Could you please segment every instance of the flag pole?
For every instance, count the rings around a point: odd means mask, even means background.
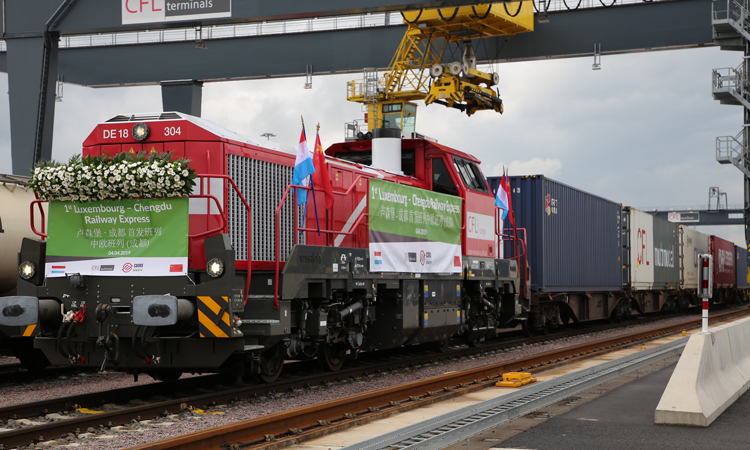
[[[314,187],[313,177],[311,174],[310,179],[310,184],[312,191],[315,214],[318,236],[320,236],[320,228],[318,215],[317,208],[315,192]],[[319,132],[319,127],[320,129],[319,123],[317,126],[316,133]],[[314,147],[313,153],[314,153],[316,149]]]
[[[303,214],[303,227],[307,226],[306,225],[307,202],[307,196],[306,196],[304,205]],[[303,130],[303,132],[305,128],[304,123],[304,119],[302,115],[301,116],[301,121]],[[303,231],[300,231],[300,238],[302,238],[304,233]],[[295,196],[297,193],[298,188],[295,188]],[[305,139],[306,137],[306,132],[305,134]],[[295,204],[296,206],[296,201]]]

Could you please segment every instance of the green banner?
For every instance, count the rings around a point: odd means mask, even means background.
[[[379,180],[369,180],[369,236],[371,255],[371,270],[386,272],[458,272],[461,268],[461,198]]]
[[[63,276],[67,273],[101,275],[108,271],[118,275],[141,276],[179,275],[186,273],[188,250],[188,197],[175,198],[106,200],[93,202],[51,201],[49,207],[47,255],[46,271],[48,276]]]

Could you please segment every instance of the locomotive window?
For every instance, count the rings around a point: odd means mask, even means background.
[[[442,159],[432,159],[432,190],[435,192],[453,195],[458,195],[458,191],[453,181],[447,168]]]
[[[453,160],[455,169],[460,175],[467,188],[473,190],[487,193],[489,190],[483,176],[478,167],[474,163],[458,157],[454,157]]]

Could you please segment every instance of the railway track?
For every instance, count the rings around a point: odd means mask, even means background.
[[[570,363],[574,360],[588,357],[684,330],[700,326],[699,318],[688,324],[672,325],[644,332],[637,332],[522,358],[431,378],[362,394],[349,398],[326,402],[219,427],[190,434],[134,447],[129,450],[157,450],[180,449],[184,450],[216,448],[267,450],[280,448],[353,426],[365,423],[491,386],[506,372],[521,371]],[[712,321],[721,321],[750,315],[750,309],[715,315]]]
[[[40,417],[50,412],[69,411],[68,418],[2,433],[0,450],[48,440],[102,426],[110,427],[181,412],[190,407],[206,409],[211,405],[224,404],[274,392],[283,392],[396,369],[466,356],[503,350],[525,344],[539,343],[589,333],[612,329],[612,324],[582,330],[575,330],[527,339],[512,338],[474,348],[450,348],[438,353],[410,348],[409,351],[364,354],[357,363],[336,373],[322,372],[300,375],[311,372],[312,361],[289,363],[285,368],[289,373],[274,384],[227,387],[227,378],[216,375],[183,379],[176,383],[160,383],[0,408],[0,420]],[[614,340],[597,341],[592,344],[574,346],[562,353],[547,352],[538,355],[484,367],[434,380],[428,385],[416,383],[405,391],[394,387],[392,393],[379,392],[375,399],[365,397],[351,401],[347,399],[334,402],[340,410],[325,411],[311,410],[307,418],[301,418],[291,412],[282,418],[272,415],[254,420],[266,425],[257,425],[242,441],[257,444],[270,440],[284,439],[290,429],[303,431],[312,426],[316,427],[311,433],[319,433],[326,429],[320,423],[329,423],[334,427],[342,421],[345,413],[356,417],[345,420],[356,420],[362,412],[389,414],[482,388],[504,372],[521,370],[561,363],[644,339],[700,325],[700,318],[662,330],[628,334]],[[138,406],[127,405],[98,415],[70,413],[74,407],[96,408],[104,403],[124,404],[135,398],[144,399],[154,395],[171,396],[168,400],[154,401]],[[224,384],[220,390],[189,396],[180,393],[194,391],[201,386]],[[727,313],[733,315],[750,312],[746,309]],[[311,425],[309,417],[318,417]],[[147,448],[178,448],[174,447],[142,447]],[[633,323],[620,324],[629,327]]]

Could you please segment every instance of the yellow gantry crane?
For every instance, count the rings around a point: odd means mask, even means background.
[[[367,105],[368,132],[380,127],[400,128],[404,133],[414,131],[417,105],[413,102],[423,100],[427,105],[435,103],[458,109],[470,116],[479,110],[492,110],[503,113],[503,105],[498,92],[492,88],[499,83],[499,74],[478,71],[472,41],[504,35],[509,36],[524,32],[533,31],[533,6],[530,1],[522,2],[496,3],[472,6],[417,10],[401,13],[408,28],[399,47],[383,77],[379,78],[375,69],[365,69],[364,79],[347,82],[347,97],[349,101],[358,102]],[[461,60],[445,62],[447,48],[461,48]]]

